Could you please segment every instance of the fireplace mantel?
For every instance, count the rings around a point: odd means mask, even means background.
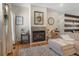
[[[46,31],[46,27],[32,27],[32,31]]]

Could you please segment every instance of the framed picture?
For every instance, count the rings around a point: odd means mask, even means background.
[[[16,16],[16,25],[23,25],[23,16]]]
[[[34,24],[37,25],[43,25],[44,20],[44,16],[43,12],[35,11],[34,12]]]

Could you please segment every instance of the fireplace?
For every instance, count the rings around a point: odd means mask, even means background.
[[[45,41],[45,31],[34,31],[32,32],[33,38],[33,42]]]

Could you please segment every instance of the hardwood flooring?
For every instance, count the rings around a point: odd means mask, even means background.
[[[20,43],[13,45],[12,53],[7,56],[18,56],[19,54],[20,47],[21,48],[30,48],[35,46],[46,45],[49,43],[47,41],[43,41],[41,42],[35,42],[31,44],[20,44]]]

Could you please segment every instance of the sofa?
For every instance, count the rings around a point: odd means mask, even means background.
[[[66,42],[73,43],[76,51],[76,54],[79,55],[79,33],[69,33],[66,35],[67,34],[63,35],[65,34],[61,35],[60,35],[62,39],[66,41]]]
[[[65,41],[60,38],[56,38],[54,39],[49,39],[48,42],[48,47],[52,49],[54,51],[59,55],[63,56],[67,56],[72,55],[76,53],[74,46],[74,44],[73,43],[69,43]]]

